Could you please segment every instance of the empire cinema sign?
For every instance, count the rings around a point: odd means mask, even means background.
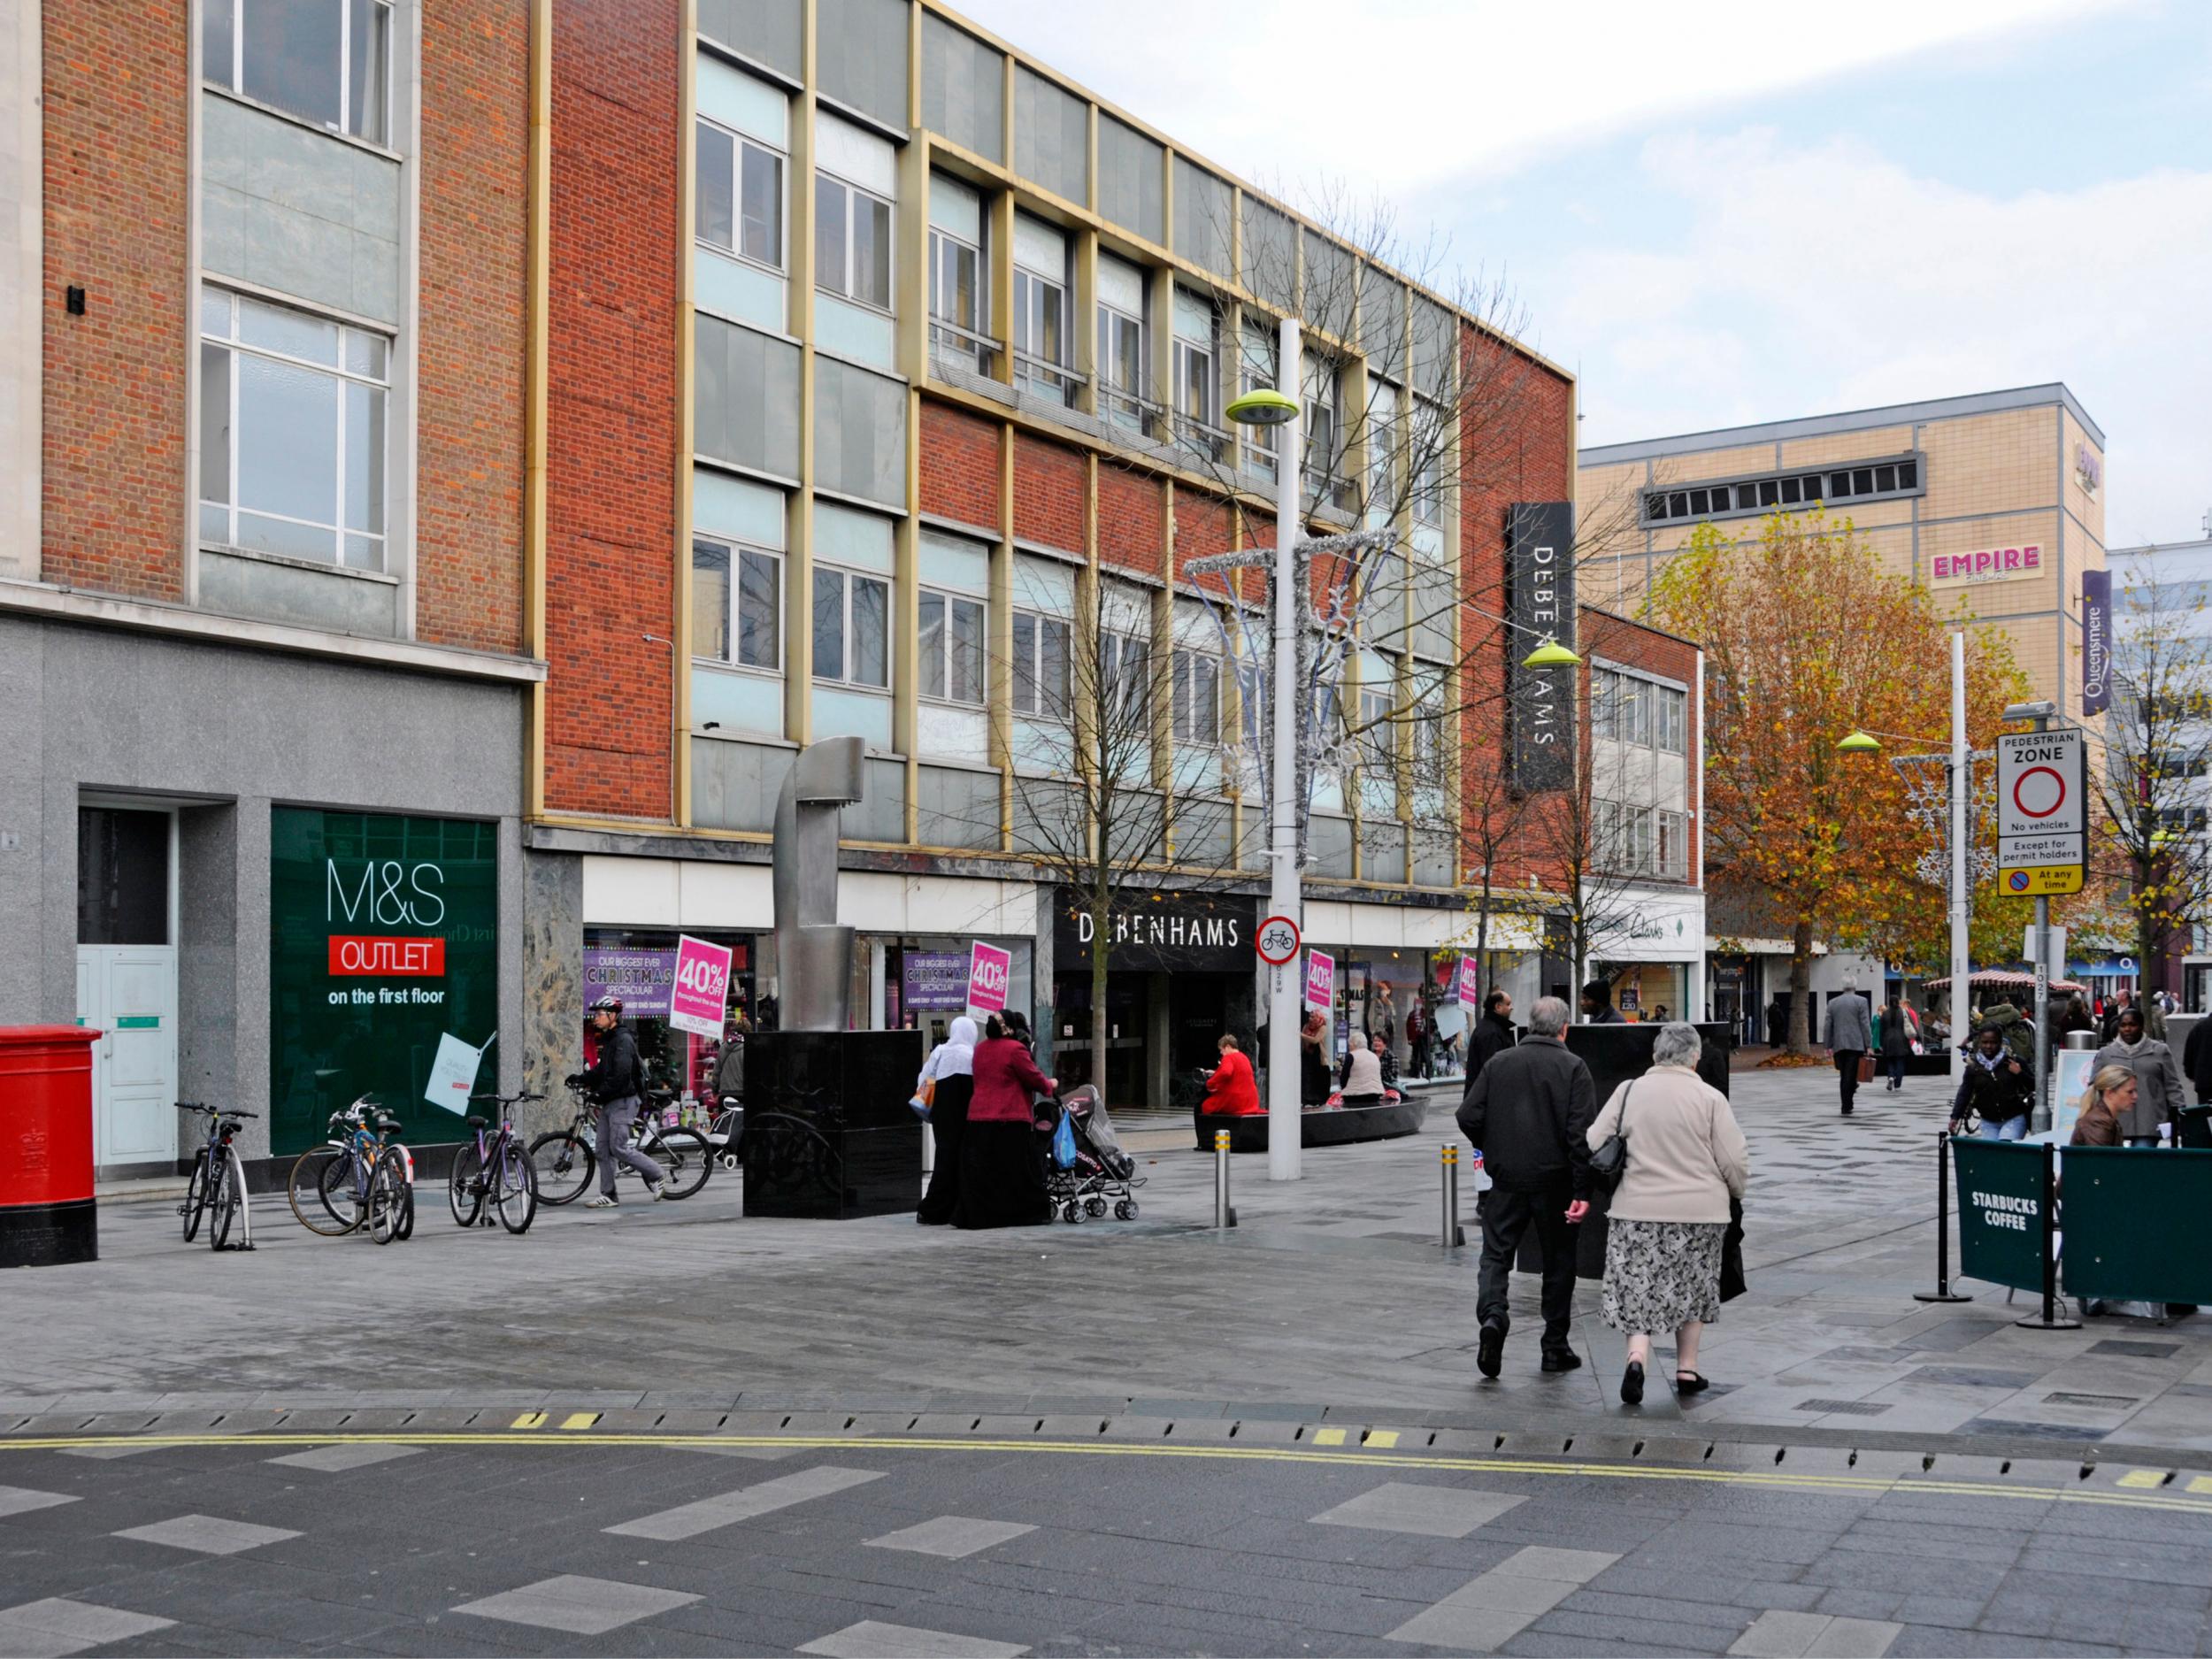
[[[2040,544],[2029,544],[1980,549],[1965,553],[1934,556],[1932,565],[1932,581],[1938,584],[1972,581],[1994,581],[2040,575],[2045,568]]]

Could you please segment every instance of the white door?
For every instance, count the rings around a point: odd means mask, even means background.
[[[176,951],[173,946],[80,946],[78,955],[80,1023],[106,1033],[93,1048],[94,1143],[96,1165],[173,1160],[177,1155]]]
[[[79,811],[78,1013],[80,1024],[104,1033],[93,1048],[94,1155],[98,1166],[170,1161],[177,1155],[178,972],[176,946],[175,819],[165,810],[85,803]]]

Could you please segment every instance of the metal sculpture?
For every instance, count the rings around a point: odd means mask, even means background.
[[[781,1028],[786,1031],[844,1031],[849,1027],[855,929],[837,924],[839,814],[844,806],[858,803],[864,795],[863,745],[859,737],[841,736],[812,743],[801,751],[783,783],[773,822],[772,890]]]

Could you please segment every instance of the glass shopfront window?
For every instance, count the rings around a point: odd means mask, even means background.
[[[653,929],[601,927],[585,929],[582,974],[585,1005],[611,992],[624,1000],[624,1019],[633,1027],[649,1085],[710,1099],[722,1048],[722,1041],[672,1028],[668,1019],[678,950],[678,932]],[[690,936],[732,948],[733,956],[724,1025],[741,1018],[748,1029],[775,1030],[774,934],[696,930]],[[596,1044],[587,1020],[580,1053],[585,1065],[595,1059]]]
[[[946,1040],[951,1021],[965,1010],[971,945],[978,941],[964,937],[927,935],[862,936],[867,956],[880,956],[879,1028],[922,1030],[930,1047]],[[983,935],[979,942],[1007,949],[1011,960],[1006,1007],[1028,1020],[1033,1018],[1033,939]]]

